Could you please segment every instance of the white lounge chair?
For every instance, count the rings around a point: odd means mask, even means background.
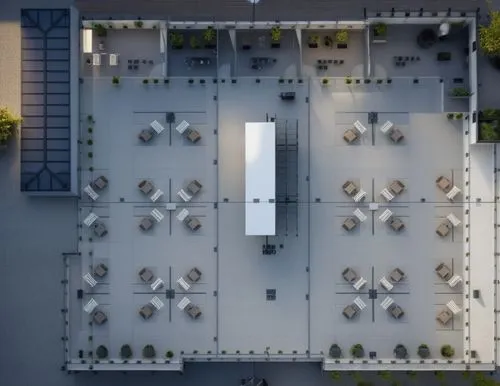
[[[90,273],[86,273],[86,274],[82,276],[85,281],[87,282],[90,287],[94,287],[97,283],[97,282]]]
[[[358,291],[367,283],[367,280],[362,277],[360,277],[353,285],[354,289]]]
[[[184,189],[181,189],[177,194],[184,202],[188,202],[192,199],[192,195],[188,194]]]
[[[368,193],[363,190],[361,188],[357,194],[353,196],[353,200],[356,202],[360,202],[367,194]]]
[[[453,200],[457,194],[458,195],[461,191],[457,186],[453,186],[452,188],[446,195],[448,199],[448,200],[453,201]]]
[[[94,53],[92,56],[92,62],[94,66],[100,66],[101,64],[101,55],[97,53]]]
[[[182,222],[189,214],[189,211],[185,208],[181,210],[176,217],[178,220]]]
[[[353,213],[359,220],[360,222],[364,222],[367,218],[367,217],[358,207]]]
[[[391,210],[387,209],[379,216],[379,220],[384,223],[392,217],[393,213]]]
[[[366,305],[359,296],[354,299],[354,305],[355,303],[357,307],[361,310],[362,310],[367,307],[366,306]]]
[[[95,213],[92,212],[84,219],[83,223],[89,227],[99,218]]]
[[[454,227],[460,226],[461,222],[453,213],[450,213],[447,217],[447,218],[453,226]]]
[[[365,126],[358,120],[356,120],[353,125],[356,129],[361,135],[365,133],[367,130]]]
[[[118,64],[118,54],[109,54],[109,65],[112,66],[117,66]]]
[[[180,277],[177,281],[178,284],[186,291],[188,291],[191,287],[189,283],[182,277]]]
[[[161,132],[165,130],[165,127],[160,124],[157,120],[155,120],[151,122],[150,125],[157,134],[161,134]]]
[[[156,296],[155,296],[151,299],[150,304],[151,304],[158,310],[160,310],[164,305],[164,303]]]
[[[187,121],[183,120],[176,128],[176,132],[177,131],[181,134],[185,133],[184,132],[190,125]]]
[[[164,284],[164,281],[162,279],[158,278],[151,284],[151,288],[154,292],[155,291],[159,289],[163,288]]]
[[[380,305],[385,310],[387,310],[390,305],[394,303],[394,299],[389,296],[387,296],[382,302]]]
[[[154,208],[150,213],[151,215],[158,223],[162,221],[164,217],[164,216],[158,209]]]
[[[393,127],[394,125],[391,121],[387,121],[380,129],[383,134],[387,134]]]
[[[461,276],[459,275],[455,275],[448,281],[448,285],[453,288],[454,287],[463,280]]]
[[[449,310],[455,315],[461,312],[461,308],[452,300],[446,304],[446,305]]]
[[[384,188],[381,192],[380,194],[389,202],[393,200],[395,196],[386,188]]]
[[[393,288],[394,287],[392,283],[389,282],[385,276],[381,278],[380,281],[381,286],[388,291],[391,291]]]
[[[184,297],[177,305],[177,306],[180,310],[184,310],[187,305],[191,303],[191,301],[186,297]]]
[[[156,202],[162,195],[163,197],[164,192],[161,190],[159,189],[150,197],[151,201]]]
[[[91,298],[88,303],[84,306],[83,310],[89,314],[92,313],[92,312],[98,305],[94,298]]]
[[[99,198],[99,194],[96,193],[93,188],[89,185],[88,185],[84,188],[84,192],[94,201],[95,201]]]

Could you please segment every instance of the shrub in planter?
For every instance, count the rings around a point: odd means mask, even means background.
[[[93,140],[89,139],[87,142],[87,143],[89,146],[93,145]]]
[[[387,25],[383,23],[376,23],[378,24],[374,24],[373,28],[374,36],[377,37],[385,37],[387,33]]]
[[[281,34],[281,28],[278,26],[273,26],[271,29],[271,38],[272,42],[271,47],[273,47],[277,48],[280,46]]]
[[[143,83],[142,81],[143,84],[148,84],[149,82],[149,80],[147,79],[143,79]]]
[[[417,38],[417,42],[420,47],[426,49],[427,49],[434,45],[437,41],[437,36],[436,32],[432,29],[430,28],[426,28],[420,32]]]
[[[323,78],[325,79],[322,79],[322,85],[328,85],[329,82],[327,78]]]
[[[319,40],[320,42],[320,37],[317,35],[310,35],[308,38],[308,44],[309,48],[318,48]]]
[[[406,359],[408,355],[408,352],[405,346],[401,344],[397,344],[394,350],[394,356],[398,359]]]
[[[175,49],[182,49],[184,44],[184,36],[180,33],[176,31],[172,31],[169,35],[169,39],[171,43],[171,47]]]
[[[93,130],[90,126],[88,129],[88,133],[92,133],[93,131]]]
[[[118,85],[120,82],[120,77],[118,76],[113,76],[112,80],[112,84]]]
[[[454,118],[454,114],[452,113],[447,113],[446,115],[448,120],[453,120]]]
[[[346,43],[348,40],[348,31],[344,29],[336,32],[336,42],[339,43]]]
[[[462,120],[464,115],[463,113],[458,113],[456,114],[455,115],[455,119],[458,120]]]
[[[333,45],[333,38],[330,36],[325,36],[324,39],[324,45],[327,47],[332,47]]]
[[[153,358],[156,356],[156,352],[153,345],[149,344],[143,347],[142,353],[144,358]]]
[[[153,83],[156,84],[160,83],[159,82],[159,80],[157,79],[153,79]]]
[[[203,32],[203,38],[205,42],[205,47],[208,48],[215,48],[216,46],[215,42],[216,40],[216,32],[214,28],[210,26]]]
[[[144,23],[142,22],[144,21],[139,20],[134,22],[134,26],[137,28],[142,28]]]
[[[126,344],[124,345],[122,345],[120,349],[120,357],[123,359],[129,359],[132,357],[133,353],[130,345]]]
[[[107,33],[107,31],[103,24],[94,24],[93,27],[94,31],[95,31],[97,36],[100,37],[106,37]]]
[[[364,356],[364,349],[362,345],[360,344],[356,344],[351,347],[350,352],[353,358],[363,358]]]
[[[90,123],[95,123],[92,115],[88,115],[87,117],[87,121]]]
[[[466,88],[462,87],[456,87],[458,88],[453,88],[451,91],[451,95],[457,97],[466,97],[471,95],[471,93]]]
[[[197,49],[201,48],[200,41],[198,37],[194,35],[190,37],[190,44],[191,48],[196,49]]]
[[[483,52],[488,56],[492,57],[496,57],[500,56],[500,11],[494,11],[490,9],[489,12],[489,25],[479,25],[479,44]]]
[[[420,358],[425,359],[430,357],[430,350],[427,344],[420,344],[418,348],[417,353]]]
[[[103,345],[101,345],[97,347],[96,351],[96,355],[98,359],[104,359],[108,357],[108,349]]]
[[[450,358],[454,356],[455,352],[454,348],[450,345],[443,345],[440,351],[442,356],[446,358]]]
[[[348,76],[348,77],[345,78],[345,84],[352,84],[352,78]]]
[[[437,55],[437,60],[440,61],[450,61],[451,59],[451,53],[449,52],[439,52]]]
[[[377,79],[376,82],[378,84],[382,84],[383,83],[382,79]]]
[[[21,121],[21,118],[15,116],[5,107],[0,107],[0,146],[6,143],[8,139],[12,137],[16,132],[18,126]]]
[[[166,358],[170,359],[174,357],[174,355],[173,351],[169,350],[166,353]]]
[[[495,122],[480,122],[479,125],[479,138],[480,140],[489,141],[496,141],[500,140],[500,133],[496,126]]]
[[[333,380],[340,380],[341,378],[341,373],[338,371],[334,371],[330,372],[330,378]]]
[[[332,358],[341,358],[342,356],[342,351],[340,347],[336,344],[332,344],[329,349],[329,356]]]

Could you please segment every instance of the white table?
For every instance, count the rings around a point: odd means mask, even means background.
[[[379,204],[377,203],[369,203],[369,210],[371,211],[375,211],[379,209]]]

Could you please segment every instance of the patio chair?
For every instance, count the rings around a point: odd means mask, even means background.
[[[355,229],[356,228],[358,223],[357,224],[356,218],[352,217],[347,217],[342,224],[342,228],[349,232]]]
[[[82,276],[82,277],[87,283],[91,288],[95,287],[97,283],[97,282],[90,273],[87,273]]]
[[[138,272],[138,274],[141,280],[145,283],[149,283],[153,280],[154,276],[151,270],[145,267]]]
[[[348,196],[352,197],[359,191],[359,187],[353,182],[349,180],[342,185],[343,192],[344,191]]]
[[[97,237],[101,238],[108,234],[108,231],[104,223],[100,221],[96,222],[95,222],[93,226],[93,232]]]
[[[349,304],[351,305],[347,305],[343,310],[342,314],[349,320],[353,318],[357,315],[359,311],[357,306],[354,304]]]
[[[150,129],[144,129],[138,134],[138,138],[143,142],[146,143],[150,141],[153,137],[155,132],[153,129],[149,128]]]
[[[203,185],[197,180],[192,180],[188,185],[186,189],[187,191],[191,193],[192,196],[194,196],[202,189]]]
[[[398,143],[404,139],[404,135],[403,134],[399,129],[395,128],[394,128],[389,135],[389,137],[394,143]]]
[[[452,276],[452,272],[450,268],[445,264],[444,263],[440,263],[435,269],[435,271],[440,278],[446,281],[450,280]]]
[[[165,129],[165,127],[160,124],[157,120],[155,120],[150,123],[151,128],[158,134],[161,134]]]
[[[398,232],[402,231],[405,227],[404,223],[403,222],[400,218],[396,217],[391,217],[389,220],[389,225],[394,231]]]
[[[103,311],[99,310],[98,310],[93,313],[92,319],[95,324],[100,325],[104,324],[108,319],[106,315]]]
[[[447,178],[443,176],[441,176],[436,179],[436,183],[439,189],[446,193],[450,190],[451,184],[450,180]]]
[[[453,201],[454,199],[461,191],[457,186],[453,186],[449,192],[446,195],[448,199],[448,200]]]
[[[191,128],[187,128],[185,132],[185,136],[189,141],[193,143],[197,143],[201,138],[201,134],[196,130]]]
[[[103,263],[99,263],[99,264],[95,266],[94,271],[94,275],[95,275],[100,278],[104,277],[107,275],[108,269],[107,265]]]
[[[349,144],[357,140],[359,137],[356,130],[352,129],[349,129],[344,132],[343,137],[344,141],[345,141]]]
[[[187,305],[184,310],[192,319],[196,319],[200,317],[202,314],[201,310],[200,310],[199,306],[198,306],[191,303]]]
[[[183,221],[186,226],[193,232],[198,230],[202,227],[201,223],[196,217],[192,216],[187,216]]]
[[[452,288],[454,287],[461,282],[462,282],[463,279],[462,278],[460,275],[455,275],[448,281],[448,285]]]
[[[102,190],[102,189],[106,188],[109,182],[107,178],[104,176],[100,176],[92,182],[92,186],[96,189]]]
[[[367,280],[362,277],[361,277],[353,284],[353,288],[358,291],[367,283]]]
[[[95,201],[99,198],[99,194],[97,194],[91,186],[92,185],[88,185],[84,188],[84,192],[94,201]]]
[[[201,277],[202,273],[197,267],[193,267],[189,272],[187,275],[187,277],[191,282],[195,283],[199,281]]]
[[[185,291],[189,291],[191,287],[189,283],[182,277],[180,277],[177,281],[177,282],[181,288],[182,287]]]
[[[446,305],[449,310],[455,315],[461,312],[461,308],[452,300],[450,300]]]
[[[161,278],[157,278],[151,285],[151,289],[154,291],[161,289],[164,287],[164,282]]]
[[[151,217],[151,216],[147,216],[142,218],[139,224],[139,228],[143,231],[147,231],[153,228],[154,226],[154,218]]]
[[[94,298],[91,298],[87,304],[83,308],[86,313],[91,314],[98,305]]]
[[[140,316],[145,320],[149,319],[154,313],[155,312],[155,308],[152,304],[148,303],[140,308],[139,311]]]
[[[389,275],[390,280],[394,283],[398,283],[405,279],[405,273],[400,269],[399,268],[395,268]]]
[[[360,222],[364,222],[367,218],[367,216],[358,208],[354,210],[353,214],[357,217]]]
[[[452,225],[449,220],[446,219],[440,223],[436,229],[436,233],[441,237],[444,237],[448,235],[451,229]]]
[[[399,195],[404,191],[405,187],[405,185],[399,180],[395,180],[393,181],[392,181],[388,188],[395,196]]]
[[[404,315],[405,314],[403,309],[398,305],[394,303],[392,303],[388,308],[387,310],[392,317],[396,319],[399,319],[403,317]]]
[[[346,281],[351,284],[352,284],[357,281],[359,277],[355,271],[349,267],[348,267],[342,272],[342,276],[344,279]]]
[[[143,180],[138,184],[138,188],[146,195],[147,195],[154,189],[154,185],[151,181],[147,180]]]
[[[440,322],[440,324],[445,325],[447,325],[449,321],[453,318],[453,314],[447,309],[444,309],[437,315],[436,320]]]

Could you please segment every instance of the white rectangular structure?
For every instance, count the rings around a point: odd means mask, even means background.
[[[245,128],[245,235],[275,235],[276,231],[276,210],[275,206],[276,184],[275,160],[276,131],[274,122],[246,122]]]

